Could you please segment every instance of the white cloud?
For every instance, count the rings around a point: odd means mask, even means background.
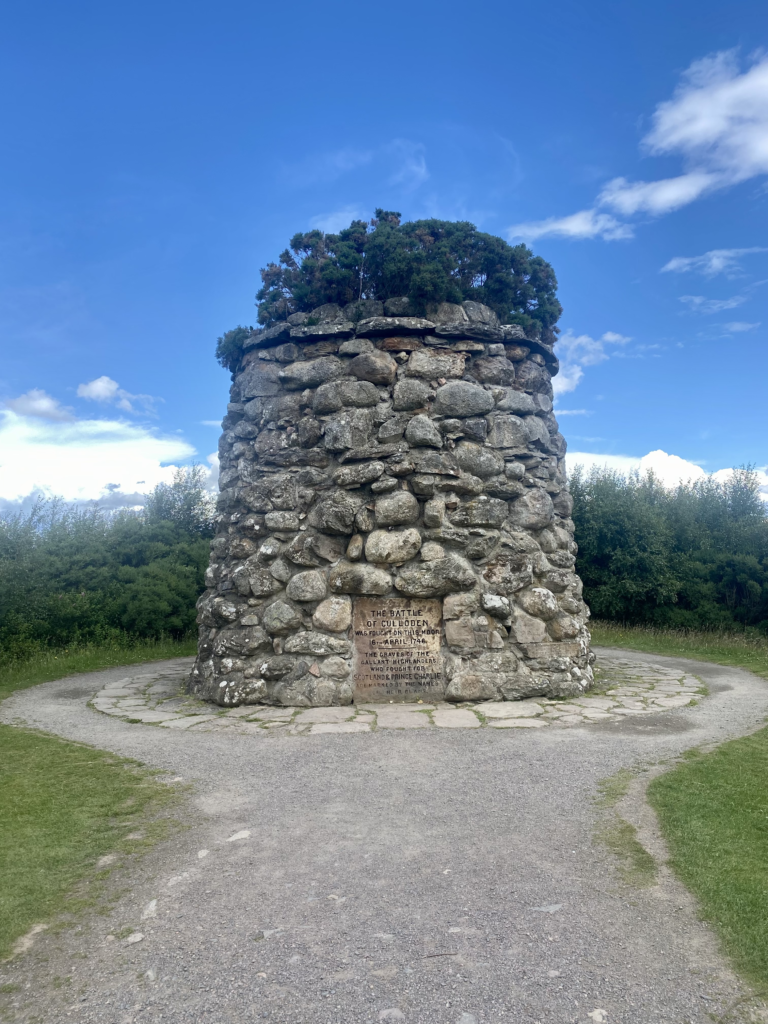
[[[195,456],[195,449],[181,438],[157,434],[135,424],[114,420],[70,419],[53,422],[34,413],[23,414],[10,408],[0,413],[0,500],[17,501],[34,492],[60,496],[69,501],[86,501],[119,496],[148,492],[159,482],[172,482],[174,468]]]
[[[347,147],[311,155],[297,163],[284,168],[284,173],[291,184],[297,187],[304,187],[331,182],[353,171],[373,164],[373,173],[382,175],[382,180],[391,186],[399,186],[408,193],[415,190],[429,178],[425,145],[405,138],[395,138],[372,149],[358,149]],[[315,220],[333,217],[332,213],[319,215]]]
[[[585,409],[565,409],[555,408],[554,412],[557,417],[568,416],[587,416],[592,415],[592,411]]]
[[[608,183],[598,197],[598,206],[608,206],[624,216],[630,216],[641,212],[658,215],[672,211],[688,204],[718,185],[719,180],[718,176],[699,171],[654,182],[629,182],[626,178],[619,177]]]
[[[665,487],[671,487],[691,481],[702,480],[710,476],[700,465],[658,449],[641,457],[599,454],[580,452],[569,452],[566,457],[568,472],[573,472],[577,466],[581,466],[587,471],[606,468],[625,474],[636,471],[642,475],[650,469]],[[757,471],[761,497],[768,502],[768,466]],[[735,471],[731,468],[726,468],[712,473],[711,477],[719,482],[726,482]]]
[[[27,416],[52,421],[66,421],[75,419],[72,409],[61,406],[58,400],[49,395],[42,389],[34,388],[15,399],[9,399],[4,402],[4,406],[21,416]]]
[[[760,326],[760,322],[752,323],[737,321],[730,322],[723,325],[724,329],[729,333],[738,333],[747,332]]]
[[[630,226],[619,221],[611,215],[591,209],[560,218],[552,217],[542,221],[521,223],[508,228],[509,239],[521,239],[532,241],[545,236],[559,236],[569,238],[601,238],[605,240],[613,240],[633,237],[633,230]]]
[[[579,452],[571,452],[566,456],[568,469],[572,471],[579,464],[587,470],[606,467],[622,473],[627,473],[637,470],[642,474],[650,469],[667,486],[673,486],[678,483],[692,480],[703,479],[707,475],[701,467],[693,463],[659,449],[642,457],[634,457],[619,455],[608,455]]]
[[[577,336],[570,329],[558,338],[556,350],[560,363],[560,371],[553,381],[554,395],[563,394],[574,390],[580,382],[584,373],[584,367],[598,364],[610,358],[610,354],[606,349],[606,345],[626,345],[631,339],[615,332],[606,332],[597,340],[586,334]]]
[[[702,166],[721,174],[724,184],[740,181],[768,172],[768,56],[763,56],[746,73],[740,74],[735,51],[724,51],[694,62],[685,73],[682,82],[671,100],[659,104],[653,118],[654,126],[644,141],[650,152],[660,154],[681,153]]]
[[[711,192],[768,173],[768,56],[762,55],[742,74],[733,51],[725,51],[696,61],[686,71],[672,98],[659,104],[653,115],[653,127],[642,141],[643,149],[654,155],[679,156],[687,166],[685,172],[675,177],[651,182],[632,182],[621,176],[607,184],[596,199],[594,207],[569,216],[516,225],[509,229],[509,236],[533,239],[549,235],[610,240],[631,237],[631,226],[599,211],[606,207],[626,217],[642,213],[658,216],[682,207]]]
[[[107,376],[102,376],[88,383],[78,385],[76,396],[101,402],[111,402],[116,396],[120,390],[118,383]]]
[[[132,402],[138,402],[143,406],[145,411],[152,411],[155,400],[152,396],[140,394],[132,394],[121,388],[118,383],[106,375],[101,376],[87,383],[78,385],[76,393],[78,397],[106,404],[114,404],[120,409],[127,412],[135,412]]]
[[[679,300],[687,305],[691,311],[708,315],[714,314],[729,309],[735,308],[742,304],[746,300],[744,296],[734,296],[728,299],[720,300],[708,299],[703,296],[685,295],[679,297]]]
[[[310,228],[318,229],[326,233],[336,233],[343,229],[348,227],[353,220],[357,219],[361,219],[362,215],[359,209],[354,206],[347,206],[338,210],[318,215],[310,219]]]
[[[768,248],[760,247],[741,248],[712,250],[695,257],[675,257],[662,267],[660,272],[671,272],[682,273],[694,271],[698,271],[709,277],[722,273],[728,276],[735,276],[740,269],[740,259],[747,254],[768,252]]]
[[[220,462],[218,453],[214,452],[207,456],[208,465],[204,482],[207,489],[214,492],[218,492],[218,483],[220,468]]]

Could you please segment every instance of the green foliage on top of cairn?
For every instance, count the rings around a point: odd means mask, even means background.
[[[336,235],[315,230],[294,235],[278,261],[261,270],[263,285],[257,295],[260,323],[268,325],[297,312],[308,312],[326,303],[348,304],[359,299],[383,300],[407,295],[414,313],[421,316],[437,303],[475,300],[495,310],[502,324],[517,323],[552,342],[552,332],[563,309],[556,297],[557,282],[552,267],[522,244],[513,246],[498,237],[477,230],[471,223],[431,219],[401,223],[400,213],[378,209],[370,223],[358,219]]]
[[[710,478],[669,489],[662,486],[653,474],[624,476],[609,470],[597,470],[586,476],[578,471],[570,477],[570,490],[574,500],[573,516],[579,548],[576,569],[584,584],[584,597],[597,619],[674,628],[753,629],[768,633],[768,509],[759,494],[759,480],[752,469],[736,470],[730,480],[721,483]]]

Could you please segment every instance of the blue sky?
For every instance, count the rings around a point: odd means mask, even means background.
[[[0,341],[0,500],[13,503],[36,489],[73,498],[123,498],[167,477],[173,464],[209,460],[227,397],[228,375],[212,359],[216,336],[237,324],[254,324],[258,269],[280,252],[293,232],[313,225],[334,229],[383,205],[411,219],[428,216],[471,220],[484,230],[528,243],[555,266],[563,304],[559,409],[571,452],[626,468],[657,450],[686,461],[646,459],[672,474],[768,463],[768,231],[768,20],[763,3],[661,2],[460,5],[455,3],[319,4],[155,3],[16,3],[7,8],[0,42],[2,94]]]

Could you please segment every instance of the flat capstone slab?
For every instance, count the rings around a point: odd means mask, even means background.
[[[379,730],[452,729],[563,729],[655,715],[695,704],[705,692],[699,679],[689,674],[636,660],[629,655],[601,655],[595,689],[582,697],[559,700],[532,698],[517,701],[462,703],[374,703],[310,708],[246,705],[226,710],[183,693],[187,675],[183,669],[160,673],[137,672],[101,689],[92,700],[92,708],[128,722],[186,731],[260,735],[352,734]]]

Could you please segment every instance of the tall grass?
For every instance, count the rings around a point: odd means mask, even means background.
[[[653,626],[625,625],[607,621],[594,620],[589,624],[594,645],[624,648],[658,654],[683,657],[746,669],[768,679],[768,636],[756,630],[664,628]]]
[[[0,701],[14,691],[68,676],[107,668],[193,655],[196,650],[196,639],[190,636],[179,640],[168,638],[151,640],[133,637],[126,635],[116,636],[101,644],[88,644],[57,649],[52,648],[37,651],[25,658],[14,657],[0,650]]]

